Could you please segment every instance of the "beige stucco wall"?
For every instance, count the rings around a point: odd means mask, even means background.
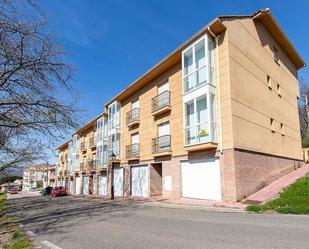
[[[182,155],[186,153],[183,146],[183,115],[182,92],[181,63],[179,62],[164,73],[139,90],[122,102],[121,115],[122,122],[121,133],[121,159],[122,163],[127,162],[126,155],[126,146],[131,144],[131,135],[139,131],[140,141],[140,161],[153,159],[152,148],[152,139],[158,137],[158,133],[157,128],[159,124],[169,121],[170,123],[170,130],[172,142],[172,149],[173,155]],[[163,114],[156,117],[152,116],[151,103],[152,98],[158,95],[158,86],[166,80],[168,79],[171,93],[171,111]],[[132,101],[134,101],[139,98],[140,112],[140,124],[132,128],[128,128],[126,124],[126,115],[132,108]]]
[[[302,159],[299,122],[297,104],[298,89],[297,72],[295,67],[276,43],[262,24],[254,22],[251,18],[225,21],[224,24],[227,28],[228,38],[228,53],[229,59],[231,104],[233,131],[233,147],[261,152],[274,155],[297,159]],[[278,65],[273,59],[271,50],[274,44],[279,52],[280,61]],[[270,118],[274,119],[275,132],[271,132]],[[267,82],[267,75],[269,75],[272,83],[272,89],[269,89]],[[277,92],[277,83],[280,84],[281,92],[281,98]],[[285,135],[281,135],[281,122],[284,126]]]

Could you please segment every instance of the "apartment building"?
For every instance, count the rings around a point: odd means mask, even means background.
[[[297,73],[305,64],[269,10],[265,9],[250,15],[217,17],[169,55],[107,103],[101,115],[78,131],[81,148],[95,133],[100,138],[94,139],[97,149],[87,148],[85,152],[79,154],[82,166],[89,160],[100,161],[101,170],[88,179],[75,178],[75,186],[92,185],[97,187],[80,187],[76,194],[85,193],[108,195],[113,184],[115,196],[125,196],[148,197],[160,195],[164,198],[174,199],[183,197],[215,200],[238,201],[255,192],[285,174],[300,166],[302,157],[297,101],[299,94]],[[81,166],[76,176],[92,174],[91,170],[87,173]],[[111,157],[112,153],[115,157],[111,173]]]
[[[23,185],[22,190],[25,191],[29,191],[33,189],[35,189],[42,188],[47,186],[47,177],[46,179],[47,173],[47,165],[45,164],[35,164],[37,165],[33,165],[30,167],[25,169],[23,173]]]
[[[57,160],[56,179],[56,185],[58,186],[62,186],[68,188],[69,188],[69,172],[68,168],[69,162],[69,141],[66,142],[58,148],[57,153]]]
[[[52,187],[56,187],[57,185],[57,169],[56,165],[52,165],[47,167],[47,171],[48,177],[47,176],[48,183],[47,185]]]

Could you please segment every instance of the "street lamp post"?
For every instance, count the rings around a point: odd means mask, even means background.
[[[114,199],[114,162],[116,158],[116,154],[115,156],[114,152],[112,152],[111,157],[111,199]]]

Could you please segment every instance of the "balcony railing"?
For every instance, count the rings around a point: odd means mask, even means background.
[[[81,142],[80,147],[81,151],[85,151],[86,149],[86,143],[85,142]]]
[[[139,122],[140,118],[140,110],[139,108],[135,108],[133,109],[126,114],[126,125],[129,125],[136,122]]]
[[[94,137],[90,137],[89,140],[89,148],[92,148],[96,146],[95,139]]]
[[[207,122],[188,127],[185,130],[185,145],[188,146],[192,145],[205,143],[210,142],[215,142],[217,141],[216,132],[217,134],[216,127],[216,122]]]
[[[96,167],[96,160],[91,160],[87,162],[87,167],[90,169],[95,169]]]
[[[171,136],[169,135],[166,135],[162,136],[152,139],[152,153],[155,154],[167,152],[170,152],[171,150]]]
[[[85,170],[86,164],[87,163],[80,163],[80,171],[81,171]]]
[[[140,144],[138,143],[134,143],[136,144],[133,144],[126,146],[126,158],[129,159],[135,158],[139,157],[140,153]]]
[[[160,94],[153,98],[152,99],[152,113],[156,112],[162,109],[162,108],[170,106],[170,91],[164,91],[164,92]]]

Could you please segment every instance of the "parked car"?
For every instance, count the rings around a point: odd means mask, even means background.
[[[8,192],[11,194],[17,194],[18,193],[16,189],[12,189]]]
[[[37,188],[34,187],[30,188],[30,190],[31,192],[35,192],[37,190],[35,189]]]
[[[42,196],[46,196],[51,195],[52,190],[53,188],[49,186],[47,187],[45,187],[41,192],[41,194]]]
[[[53,188],[51,192],[51,196],[52,196],[54,197],[67,195],[67,192],[65,188],[63,187],[57,187]]]

